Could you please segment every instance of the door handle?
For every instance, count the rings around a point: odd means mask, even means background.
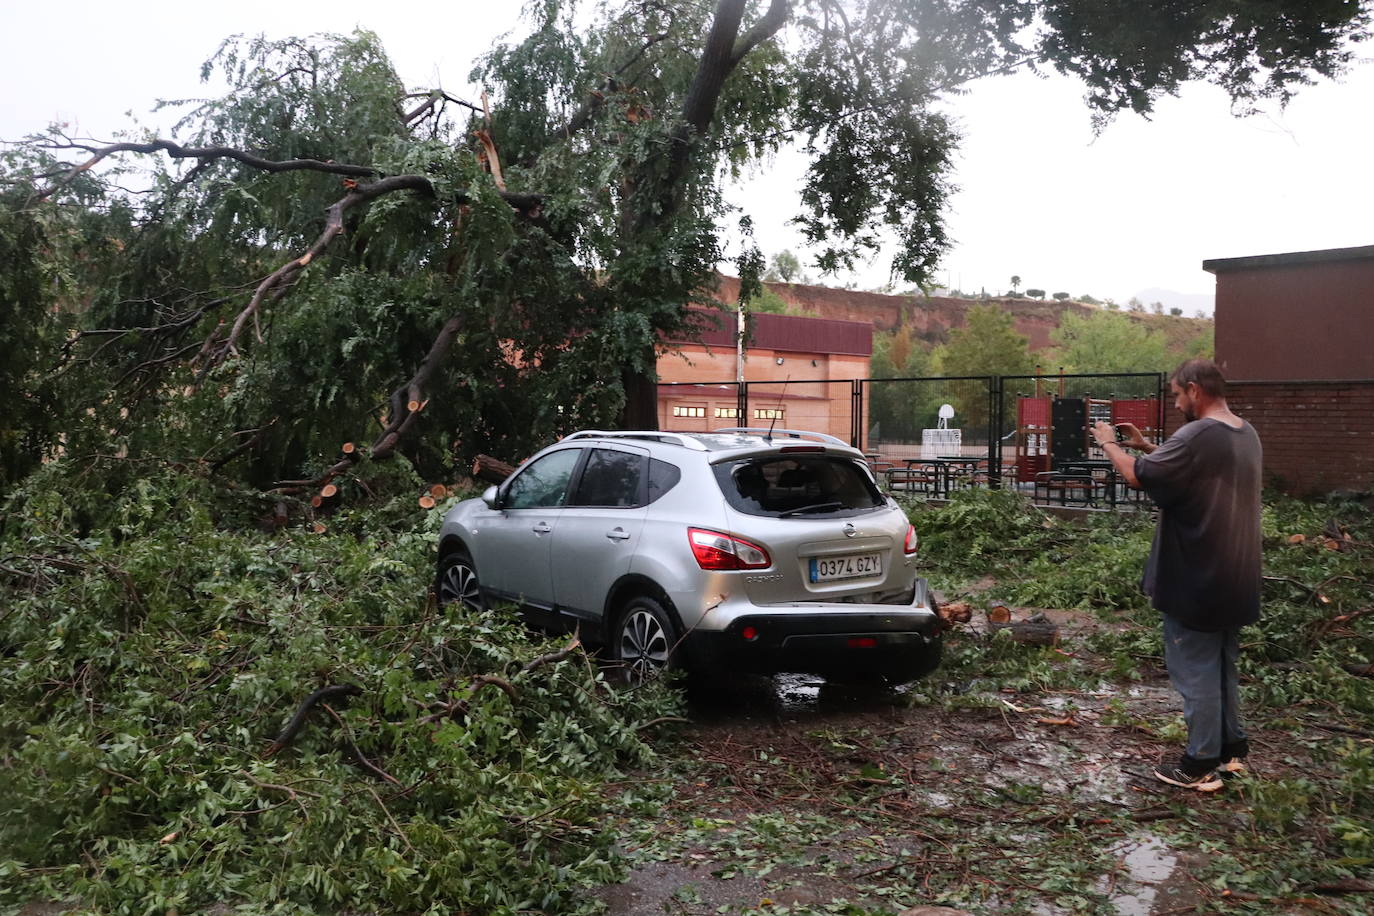
[[[606,532],[606,538],[614,540],[624,540],[628,539],[632,536],[620,528],[616,528]]]
[[[545,523],[542,522],[532,528],[532,531],[537,534],[546,534],[548,533],[553,529]]]

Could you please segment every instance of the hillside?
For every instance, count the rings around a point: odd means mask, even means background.
[[[768,282],[765,286],[791,306],[803,312],[824,318],[871,322],[876,330],[886,331],[905,326],[917,337],[931,344],[945,343],[951,329],[964,326],[968,309],[985,301],[961,298],[894,295],[797,283]],[[1090,313],[1101,307],[1071,300],[1063,302],[1004,297],[987,300],[1014,314],[1017,331],[1028,338],[1030,349],[1036,351],[1051,347],[1051,332],[1057,328],[1064,312]],[[1126,312],[1128,316],[1164,333],[1171,350],[1183,350],[1185,343],[1211,328],[1212,320],[1145,313]],[[718,296],[719,302],[732,303],[738,300],[739,282],[737,278],[721,275]]]

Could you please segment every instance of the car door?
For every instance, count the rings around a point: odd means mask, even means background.
[[[477,530],[472,545],[479,576],[485,588],[498,599],[510,600],[539,609],[551,609],[555,601],[550,566],[550,546],[576,469],[585,450],[576,446],[545,453],[520,470],[500,491],[496,508]]]
[[[628,572],[644,526],[648,499],[648,451],[634,446],[610,444],[590,448],[572,494],[554,532],[551,555],[554,595],[561,614],[586,623],[593,634],[599,629],[606,598],[613,584]]]

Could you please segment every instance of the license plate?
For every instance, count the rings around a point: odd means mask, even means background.
[[[843,579],[878,576],[882,574],[881,553],[832,557],[814,557],[809,559],[809,579],[813,583]]]

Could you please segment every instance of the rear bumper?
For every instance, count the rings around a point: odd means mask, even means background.
[[[918,578],[911,603],[902,605],[807,602],[737,608],[722,630],[695,628],[684,639],[693,668],[769,673],[783,671],[825,673],[870,671],[876,674],[896,675],[922,673],[929,668],[940,651],[941,623],[928,598],[925,581]]]

